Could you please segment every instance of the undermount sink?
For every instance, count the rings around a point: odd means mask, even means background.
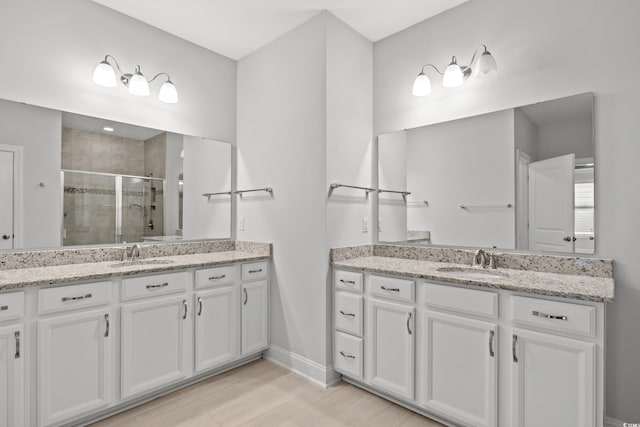
[[[156,265],[168,265],[174,262],[171,260],[167,260],[150,259],[146,260],[128,261],[123,261],[118,263],[112,264],[111,267],[116,268],[123,268],[133,266]]]
[[[438,272],[447,274],[453,277],[456,277],[472,279],[485,279],[489,278],[494,279],[508,277],[505,273],[492,270],[483,270],[478,268],[466,267],[442,267],[437,269]]]

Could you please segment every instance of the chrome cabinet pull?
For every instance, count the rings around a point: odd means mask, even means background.
[[[562,315],[551,315],[547,314],[537,311],[532,311],[532,315],[544,318],[555,320],[560,320],[567,321],[569,317]]]
[[[248,273],[258,273],[263,271],[264,270],[260,268],[260,269],[253,270],[249,270]]]
[[[348,313],[341,310],[340,309],[339,313],[345,316],[349,316],[354,317],[357,316],[353,313]]]
[[[199,305],[198,317],[199,316],[203,315],[202,314],[203,309],[203,305],[202,298],[200,297],[197,298]]]
[[[18,331],[17,330],[14,334],[15,339],[16,343],[16,349],[14,357],[16,359],[20,358],[20,332]]]
[[[395,292],[399,292],[401,290],[398,288],[388,288],[384,286],[381,286],[381,289],[387,291]]]
[[[412,317],[412,313],[410,312],[409,311],[406,324],[407,326],[407,330],[409,335],[412,335],[412,332],[410,328],[410,324],[409,324]]]
[[[170,284],[168,282],[164,282],[164,283],[153,285],[146,285],[146,289],[150,289],[149,290],[153,289],[157,289],[165,287],[166,287]]]
[[[243,305],[246,305],[248,301],[248,293],[246,288],[244,288],[243,290],[245,297],[245,301],[244,299]]]
[[[110,325],[109,314],[105,314],[104,316],[106,327],[104,336],[105,338],[109,337],[110,327]]]
[[[92,294],[87,294],[85,295],[73,297],[65,297],[61,298],[61,301],[64,302],[80,300],[87,299],[92,297]]]
[[[494,330],[492,330],[490,331],[489,340],[489,353],[490,357],[494,357],[493,342],[494,338],[494,334],[495,334]]]
[[[512,352],[513,362],[518,363],[518,360],[516,352],[517,340],[517,335],[514,334],[512,337]]]
[[[217,280],[222,279],[226,277],[226,274],[221,274],[223,275],[216,276],[212,276],[208,277],[208,280]]]
[[[182,318],[184,321],[187,317],[188,308],[186,299],[184,300],[183,301],[184,313]]]
[[[343,351],[338,352],[344,357],[348,359],[355,359],[356,357],[352,355],[344,353]]]
[[[0,311],[7,311],[9,307],[8,305],[2,305],[4,306],[0,306]]]
[[[340,279],[340,282],[344,284],[351,284],[355,285],[356,282],[353,280],[348,280]]]

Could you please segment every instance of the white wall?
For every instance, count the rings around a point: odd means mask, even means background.
[[[576,154],[576,159],[594,157],[593,146],[593,126],[591,117],[579,117],[553,124],[538,126],[538,131],[537,160],[542,160],[560,156],[572,153]]]
[[[183,149],[183,135],[168,132],[166,141],[165,188],[164,200],[165,202],[164,210],[165,209],[164,231],[165,235],[175,235],[179,225],[179,190],[178,179],[180,174],[183,173],[183,158],[180,156]]]
[[[519,108],[514,108],[514,124],[515,148],[520,150],[529,155],[531,161],[533,162],[537,160],[538,128]]]
[[[210,199],[201,195],[205,193],[220,192],[227,192],[231,190],[231,144],[192,136],[183,136],[184,155],[183,163],[184,173],[183,206],[183,239],[230,238],[231,229],[231,196],[227,195],[212,196]]]
[[[513,208],[475,208],[461,209],[459,205],[498,205],[515,204],[514,167],[514,124],[513,109],[407,130],[407,186],[412,195],[428,201],[429,207],[421,209],[409,209],[408,214],[408,228],[414,230],[427,230],[431,232],[431,243],[438,245],[447,245],[515,249],[515,213]]]
[[[378,150],[378,188],[399,191],[407,191],[407,131],[401,130],[396,132],[380,135],[377,142]],[[414,208],[421,209],[426,205],[407,205],[399,194],[381,193],[379,197],[378,215],[379,219],[379,241],[403,241],[407,239],[407,211]],[[418,200],[422,196],[409,189],[413,193],[406,199],[411,200]]]
[[[0,17],[0,48],[3,64],[0,98],[154,128],[231,142],[235,141],[236,121],[236,62],[90,1],[78,0],[43,1],[38,0],[3,1]],[[129,94],[122,84],[116,88],[104,88],[92,83],[93,70],[107,53],[115,56],[124,71],[132,71],[138,63],[148,78],[160,72],[169,73],[178,90],[180,99],[178,104],[164,104],[157,99],[158,84],[152,84],[152,97],[137,97]]]
[[[640,222],[636,219],[640,208],[640,198],[628,196],[634,194],[639,184],[635,173],[640,152],[637,136],[640,132],[640,122],[637,118],[637,103],[640,98],[640,83],[635,72],[640,66],[640,56],[635,54],[640,34],[637,17],[640,13],[640,3],[634,0],[615,0],[604,2],[577,0],[528,2],[504,0],[473,0],[374,44],[374,135],[381,133],[529,104],[539,101],[593,91],[595,95],[596,171],[596,256],[615,259],[616,301],[607,307],[607,412],[609,416],[629,422],[640,420],[640,407],[637,403],[640,392],[640,342],[637,331],[640,319],[640,265],[637,261],[637,242],[633,236],[640,236]],[[486,44],[495,56],[500,70],[495,79],[470,81],[460,88],[445,90],[433,79],[433,94],[426,99],[411,96],[411,84],[423,64],[431,62],[444,66],[452,54],[467,62],[472,50],[481,43]]]
[[[22,248],[45,248],[61,246],[61,196],[60,179],[61,157],[61,115],[59,111],[0,100],[0,144],[23,146],[23,187]],[[16,235],[20,234],[20,230],[16,230]],[[40,183],[46,185],[41,188]]]

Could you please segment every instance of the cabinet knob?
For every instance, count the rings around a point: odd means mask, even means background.
[[[12,237],[11,236],[10,234],[5,234],[3,235],[2,236],[3,240],[8,240]]]
[[[572,240],[573,239],[569,236],[567,236],[562,239],[567,242],[571,242]]]

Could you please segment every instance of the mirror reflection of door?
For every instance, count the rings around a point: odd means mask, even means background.
[[[13,216],[14,212],[14,153],[10,151],[5,151],[0,149],[0,249],[13,249],[13,245],[14,221]]]
[[[575,154],[566,155],[535,162],[529,163],[529,248],[533,250],[560,252],[574,252],[574,180]]]

